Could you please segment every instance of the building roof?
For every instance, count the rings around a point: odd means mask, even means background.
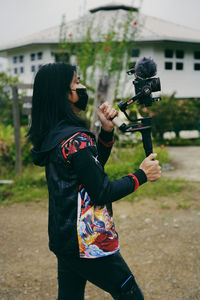
[[[91,33],[91,39],[94,41],[100,40],[99,36],[104,34],[109,31],[110,25],[117,33],[117,38],[119,41],[123,34],[123,23],[128,20],[130,24],[128,27],[130,40],[136,31],[136,26],[138,29],[134,39],[137,41],[164,41],[162,40],[185,42],[196,43],[200,43],[200,30],[194,29],[180,25],[154,17],[141,14],[139,15],[135,10],[131,11],[131,7],[123,5],[110,3],[112,4],[100,7],[91,10],[87,14],[76,20],[66,23],[64,30],[67,39],[70,39],[75,42],[80,42],[87,33],[88,28],[92,28]],[[14,41],[6,45],[0,46],[0,54],[9,50],[35,44],[50,44],[55,43],[56,45],[59,41],[60,25],[58,25]],[[126,18],[129,13],[129,20]]]
[[[132,6],[128,6],[120,3],[116,3],[115,1],[115,3],[111,2],[106,5],[94,8],[89,10],[92,13],[94,13],[101,10],[116,10],[123,9],[129,11],[138,11],[138,8]]]

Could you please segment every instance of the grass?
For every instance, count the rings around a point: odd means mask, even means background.
[[[178,204],[177,202],[177,207],[183,209],[187,209],[191,207],[191,203],[189,203],[179,202]]]
[[[105,170],[111,180],[117,179],[127,174],[132,173],[139,168],[139,167],[141,163],[145,157],[144,151],[142,147],[142,145],[138,145],[133,148],[114,148],[112,152],[113,153],[110,157],[106,165]],[[157,146],[153,152],[158,154],[156,158],[157,159],[159,160],[160,165],[169,161],[168,153],[165,149]]]
[[[171,207],[169,204],[165,203],[161,203],[160,207],[163,209],[170,209]]]
[[[127,201],[140,201],[145,198],[150,198],[154,200],[161,200],[161,198],[166,197],[173,197],[174,199],[178,198],[180,193],[185,191],[186,185],[186,181],[182,180],[177,180],[162,178],[155,182],[148,182],[141,186],[139,188],[136,192],[125,197],[126,202]]]
[[[19,202],[41,201],[48,198],[48,192],[46,183],[45,174],[44,168],[41,168],[34,165],[30,165],[23,169],[22,175],[19,177],[8,175],[8,172],[5,172],[3,179],[14,179],[14,184],[8,184],[0,185],[0,202],[3,202],[5,204]]]

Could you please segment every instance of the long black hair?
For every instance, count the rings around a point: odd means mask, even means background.
[[[60,62],[56,63],[52,63],[43,65],[37,73],[34,80],[33,91],[32,103],[31,120],[31,125],[26,136],[32,143],[35,148],[39,148],[45,136],[58,122],[62,120],[66,120],[70,124],[85,127],[87,126],[85,121],[80,118],[75,114],[71,108],[67,99],[67,94],[71,93],[70,84],[76,71],[76,67],[71,65],[64,62]]]

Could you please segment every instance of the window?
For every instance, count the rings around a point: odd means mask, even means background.
[[[13,59],[13,63],[17,63],[17,56],[14,56]]]
[[[128,68],[129,70],[135,67],[136,63],[137,62],[131,62],[130,64],[129,62]]]
[[[200,59],[200,51],[195,51],[194,54],[194,59]]]
[[[139,49],[133,49],[131,53],[131,56],[134,57],[139,57],[140,51]]]
[[[176,58],[181,59],[185,58],[184,57],[184,51],[182,50],[176,50]]]
[[[24,67],[20,67],[20,73],[24,73]]]
[[[33,53],[30,55],[31,61],[35,61],[35,54]]]
[[[14,68],[14,74],[17,74],[18,73],[18,69],[16,68]]]
[[[38,52],[37,55],[38,60],[41,60],[43,56],[43,53],[42,52]]]
[[[172,70],[173,68],[173,63],[171,62],[165,62],[165,69],[168,70]]]
[[[31,72],[35,72],[35,66],[33,64],[31,67]]]
[[[171,49],[166,49],[165,52],[165,57],[168,58],[173,58],[173,50]]]
[[[200,71],[200,63],[195,63],[194,66],[194,70],[196,71]]]
[[[38,68],[38,70],[43,66],[41,65],[39,65]]]
[[[176,65],[176,70],[183,70],[183,63],[181,62],[177,62]]]
[[[68,64],[69,60],[69,54],[68,53],[64,53],[60,54],[61,53],[55,53],[55,62],[67,62]]]
[[[22,55],[20,56],[19,57],[19,62],[22,63],[24,62],[24,56]]]
[[[179,61],[184,59],[184,51],[179,49],[165,49],[164,54],[166,59],[165,64],[165,70],[179,70],[179,71],[184,69],[184,65],[183,61]]]

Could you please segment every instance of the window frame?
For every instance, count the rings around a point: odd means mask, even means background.
[[[131,58],[135,58],[140,56],[140,49],[139,48],[135,48],[131,50]],[[134,55],[134,50],[136,52]]]
[[[173,70],[173,61],[165,61],[165,70],[170,71],[168,70]],[[167,64],[171,64],[171,68],[167,68]]]
[[[43,53],[44,52],[41,51],[37,52],[37,58],[38,60],[42,60],[43,58]]]
[[[16,64],[18,59],[18,57],[17,56],[13,56],[13,63]]]
[[[19,61],[20,63],[24,63],[24,55],[20,55],[19,57]]]
[[[33,74],[36,70],[36,66],[35,65],[31,65],[31,71]]]
[[[182,71],[184,69],[184,65],[183,62],[176,61],[176,70],[178,71]],[[178,65],[181,65],[182,67],[183,68],[178,68]]]
[[[200,50],[199,51],[198,50],[197,51],[194,51],[194,53],[193,53],[193,58],[194,58],[194,60],[200,60]],[[198,57],[195,57],[196,55],[197,54]],[[198,53],[198,54],[197,53]]]
[[[200,71],[200,62],[198,63],[194,63],[194,71],[197,72],[195,71]],[[198,66],[198,68],[195,67]]]
[[[174,57],[174,49],[170,49],[168,48],[164,50],[164,57],[168,59],[170,58],[171,59],[175,58]],[[172,52],[172,56],[168,56],[167,53],[167,51],[171,51]]]
[[[31,53],[30,55],[30,59],[31,61],[35,61],[36,60],[36,56],[35,53]]]

